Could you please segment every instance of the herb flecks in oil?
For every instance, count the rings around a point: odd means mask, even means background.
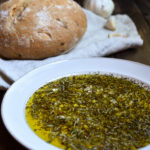
[[[41,88],[33,94],[28,103],[26,109],[26,119],[33,131],[43,139],[48,142],[63,149],[80,150],[114,150],[118,149],[125,150],[132,150],[146,146],[150,143],[150,90],[132,81],[122,78],[114,77],[109,75],[91,74],[88,75],[79,75],[63,78],[49,83]]]

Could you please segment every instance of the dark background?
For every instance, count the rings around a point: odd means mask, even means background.
[[[107,56],[108,57],[118,58],[135,61],[138,62],[145,64],[150,65],[150,0],[114,0],[116,8],[114,14],[127,14],[132,18],[135,23],[140,34],[144,41],[144,45],[141,47],[129,49],[122,52],[119,52],[115,54]],[[0,150],[11,150],[9,149],[16,150],[26,150],[26,148],[25,148],[12,138],[10,134],[8,133],[3,124],[2,121],[1,116],[0,118]],[[1,105],[2,98],[6,91],[0,91],[0,103]],[[75,0],[81,5],[83,4],[83,0]],[[6,0],[0,0],[0,4],[1,3]]]

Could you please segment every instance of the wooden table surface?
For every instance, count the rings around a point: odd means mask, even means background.
[[[132,18],[135,23],[140,34],[144,41],[144,45],[141,47],[129,49],[122,52],[117,53],[113,55],[107,56],[108,57],[120,58],[123,59],[130,60],[142,63],[148,65],[150,65],[150,0],[114,0],[116,6],[114,15],[115,14],[127,14]],[[26,148],[25,148],[12,138],[10,134],[8,133],[3,124],[2,121],[1,116],[0,118],[0,150],[11,150],[9,149],[16,150],[26,150]],[[5,91],[0,91],[0,105],[2,100]],[[82,4],[81,0],[75,0],[78,2],[82,5]],[[3,1],[1,0],[0,0],[1,3]]]

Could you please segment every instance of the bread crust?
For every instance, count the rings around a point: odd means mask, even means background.
[[[65,53],[72,49],[80,40],[84,34],[87,27],[87,23],[86,16],[78,4],[72,0],[13,0],[3,3],[0,7],[0,56],[5,58],[12,59],[43,59],[49,57],[55,56],[60,54]]]

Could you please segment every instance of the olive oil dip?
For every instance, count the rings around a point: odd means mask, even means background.
[[[42,139],[51,144],[62,149],[69,150],[133,150],[147,146],[150,142],[150,89],[144,85],[123,77],[119,77],[111,75],[105,75],[96,73],[98,74],[92,74],[76,75],[65,77],[49,83],[37,90],[31,97],[27,103],[25,111],[27,122],[33,131]]]

